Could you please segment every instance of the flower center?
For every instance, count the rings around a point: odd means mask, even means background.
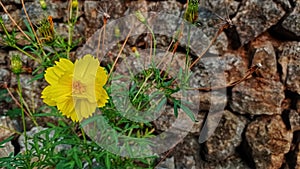
[[[86,86],[79,81],[73,81],[72,88],[73,93],[76,94],[83,94],[86,90]]]

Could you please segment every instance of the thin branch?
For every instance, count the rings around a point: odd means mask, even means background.
[[[119,58],[120,57],[123,50],[128,40],[133,29],[133,27],[132,27],[129,32],[122,46],[122,47],[119,52],[117,58],[116,58],[114,63],[113,64],[109,74],[108,76],[109,78],[111,74]]]
[[[8,12],[6,8],[2,3],[0,0],[0,5],[1,5],[4,11],[8,16],[10,19],[22,34],[29,40],[31,40],[31,38],[25,34],[21,28],[20,27],[11,16]]]
[[[28,15],[27,11],[25,7],[24,0],[21,0],[22,6],[27,19],[34,34],[39,46],[41,46],[39,39],[35,31],[31,21]]]

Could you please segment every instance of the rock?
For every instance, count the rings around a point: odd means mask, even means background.
[[[168,1],[154,1],[156,2],[150,1],[132,1],[126,4],[126,5],[128,9],[126,12],[126,16],[128,14],[132,14],[139,10],[143,12],[147,12],[164,13],[171,14],[176,16],[179,17],[182,15],[183,5],[179,2],[175,0],[170,0]]]
[[[281,114],[281,104],[285,97],[284,92],[284,87],[279,81],[275,81],[261,78],[250,78],[232,88],[232,97],[229,103],[232,110],[241,114],[260,115],[264,114],[268,115]]]
[[[281,78],[285,85],[286,85],[286,89],[296,93],[300,94],[300,75],[299,77],[300,71],[300,54],[299,56],[300,48],[300,42],[288,42],[290,43],[285,43],[281,46],[282,52],[279,56],[279,62],[282,68],[282,74]]]
[[[300,166],[300,145],[299,142],[297,146],[296,146],[293,158],[294,159],[296,160],[292,162],[296,163],[295,164],[295,168],[299,168]]]
[[[289,115],[289,124],[290,122],[291,129],[293,132],[296,131],[300,130],[300,112],[298,112],[294,110],[290,110]]]
[[[200,7],[198,11],[198,18],[196,22],[196,26],[208,37],[211,42],[215,40],[213,39],[216,38],[215,42],[213,43],[209,50],[210,53],[217,55],[221,55],[227,50],[228,44],[228,39],[225,34],[226,33],[221,32],[218,36],[218,33],[217,33],[221,27],[226,23],[216,15],[218,14],[216,14],[210,10],[204,7]]]
[[[159,117],[154,121],[153,121],[155,128],[156,129],[160,131],[166,131],[171,127],[174,122],[175,122],[176,118],[174,115],[174,110],[172,106],[166,106],[165,110],[161,113]]]
[[[203,112],[199,111],[199,112],[196,116],[196,121],[193,126],[193,127],[190,132],[190,133],[197,134],[199,133],[202,127],[204,120],[205,120],[206,112]]]
[[[286,17],[282,23],[283,28],[289,31],[294,35],[298,37],[299,40],[300,38],[300,14],[299,16],[300,10],[300,3],[298,2],[296,2],[296,6],[292,12],[293,13],[291,13]]]
[[[111,1],[105,0],[100,3],[99,1],[84,1],[84,12],[85,18],[87,22],[87,30],[86,35],[89,37],[97,31],[97,29],[98,29],[102,27],[104,23],[103,19],[104,15],[107,15],[111,17],[108,20],[108,21],[117,19],[123,16],[126,9],[126,6],[119,0],[113,0]]]
[[[12,103],[12,99],[7,90],[5,89],[1,89],[0,92],[0,107],[1,113],[0,111],[0,116],[5,115],[6,115],[7,111],[11,109],[13,105]],[[0,86],[4,88],[7,87],[5,83],[4,81],[4,83],[0,83]],[[0,67],[0,76],[3,70]],[[6,71],[5,68],[4,70]]]
[[[230,53],[225,53],[223,57],[202,57],[198,63],[192,68],[192,72],[194,73],[195,79],[193,82],[194,86],[199,88],[210,87],[214,88],[219,87],[223,87],[227,85],[229,83],[238,80],[243,77],[247,69],[246,65],[243,59],[238,54]]]
[[[244,159],[243,159],[236,154],[233,155],[229,157],[225,160],[218,162],[212,162],[202,161],[201,160],[199,169],[250,169],[252,168],[248,166],[247,163],[245,163]]]
[[[3,13],[1,13],[1,16],[3,20],[5,26],[8,32],[12,32],[15,27],[14,23],[11,21],[8,15],[9,14]],[[14,19],[17,24],[22,24],[22,19],[20,19],[20,12],[21,14],[20,10],[16,10],[16,7],[14,6],[11,7],[9,4],[8,6],[4,6],[9,9],[10,8],[14,9],[12,10],[10,10],[9,13],[13,19]],[[1,25],[0,27],[0,32],[4,32],[3,28],[2,27]]]
[[[1,3],[6,4],[13,4],[11,3],[19,4],[20,6],[21,2],[22,1],[16,0],[2,0],[3,2]],[[35,0],[26,0],[26,2],[33,1]]]
[[[155,167],[155,169],[175,169],[175,166],[174,157],[169,157],[171,158],[166,158],[161,164]]]
[[[10,119],[9,117],[5,116],[0,116],[0,127],[1,125],[0,132],[0,142],[6,139],[14,134],[15,133],[11,132],[17,130],[17,125],[15,121]]]
[[[8,70],[4,68],[0,68],[0,82],[1,84],[4,82],[10,81],[9,80],[11,76],[11,72]]]
[[[10,119],[9,117],[5,116],[0,116],[0,142],[1,142],[13,135],[15,134],[11,131],[13,131],[17,130],[17,126],[16,121]],[[9,154],[14,153],[14,146],[10,143],[12,142],[6,142],[6,143],[0,146],[4,146],[2,147],[0,149],[0,158],[9,156]]]
[[[5,142],[7,143],[0,145],[2,146],[4,146],[0,148],[0,158],[5,157],[7,157],[11,154],[13,154],[15,149],[11,142]]]
[[[31,2],[25,2],[25,4],[26,10],[30,19],[34,24],[38,24],[43,18],[48,18],[46,17],[50,16],[54,19],[63,19],[61,20],[66,21],[68,20],[68,16],[65,12],[67,11],[68,7],[68,2],[66,1],[54,1],[51,3],[47,3],[47,9],[45,10],[42,9],[40,5],[39,1],[35,1]],[[21,15],[24,18],[26,18],[24,11],[25,10],[22,10]]]
[[[188,136],[184,138],[183,142],[178,144],[174,149],[175,155],[174,153],[176,169],[184,168],[193,169],[197,169],[199,165],[200,159],[198,154],[199,154],[200,147],[195,136],[190,135],[186,135]]]
[[[282,18],[285,13],[281,6],[277,5],[276,2],[272,1],[263,1],[265,2],[254,0],[250,0],[248,1],[244,1],[244,2],[241,6],[236,16],[232,19],[233,23],[237,28],[237,31],[240,37],[241,42],[242,44],[246,44],[264,32],[269,28],[274,25]]]
[[[226,67],[221,59],[217,57],[205,57],[200,60],[200,62],[195,65],[192,69],[193,74],[194,78],[191,79],[191,87],[195,88],[195,89],[199,88],[203,88],[218,87],[226,86],[225,67]],[[225,87],[224,89],[217,91],[205,92],[207,91],[200,91],[199,95],[194,95],[194,100],[200,100],[200,111],[212,111],[214,112],[223,110],[227,102],[226,93]]]
[[[24,95],[22,96],[26,99],[25,100],[29,101],[29,100],[33,99],[34,96],[38,101],[39,97],[36,97],[38,93],[39,91],[40,93],[39,85],[38,81],[32,81],[31,83],[32,77],[31,75],[27,75],[23,74],[24,75],[20,76],[20,79],[23,92]],[[15,76],[12,76],[11,81],[11,85],[13,86],[17,86],[17,80]],[[36,106],[35,108],[37,108]]]
[[[224,18],[226,18],[230,16],[230,15],[234,15],[236,13],[241,2],[233,0],[225,1],[208,0],[204,1],[201,1],[199,5],[207,8],[216,13],[220,16]]]
[[[246,119],[242,117],[239,117],[235,115],[229,111],[225,110],[225,111],[222,118],[212,136],[210,136],[206,142],[203,144],[204,148],[202,152],[205,159],[205,160],[210,161],[222,161],[224,160],[235,153],[235,150],[239,145],[242,141],[242,133],[245,127],[246,123]]]
[[[255,72],[261,77],[267,79],[272,79],[279,80],[279,77],[277,71],[277,64],[276,55],[272,43],[268,41],[266,41],[262,43],[252,44],[252,51],[250,52],[254,53],[253,59],[252,62],[252,66],[256,65],[260,63],[263,66]]]
[[[284,156],[290,149],[291,143],[293,136],[292,132],[287,130],[285,125],[280,116],[276,115],[277,116],[263,116],[258,118],[254,121],[249,124],[246,130],[245,136],[248,144],[251,150],[251,154],[257,169],[267,169],[280,168],[284,160]]]
[[[224,87],[229,83],[241,79],[246,71],[246,66],[243,60],[239,55],[232,53],[225,53],[222,58],[218,57],[203,57],[192,69],[194,76],[192,80],[192,87],[196,88],[213,87],[211,88],[218,87]],[[200,94],[193,96],[200,101],[200,111],[219,111],[223,110],[225,105],[227,102],[226,92],[225,88],[224,89],[208,92],[200,91]]]
[[[300,113],[300,99],[298,99],[296,104],[297,112]]]
[[[27,146],[29,150],[37,147],[32,148],[32,145],[30,144],[35,144],[34,141],[37,141],[40,150],[44,149],[47,147],[43,147],[43,142],[45,142],[44,140],[49,137],[51,140],[53,137],[54,135],[54,130],[52,130],[49,134],[49,136],[44,136],[46,135],[44,134],[48,132],[42,133],[39,132],[41,132],[48,129],[49,128],[44,128],[39,126],[37,127],[32,127],[30,131],[26,131],[27,139],[28,137],[27,144],[28,144]],[[55,150],[53,151],[58,152],[67,149],[71,149],[71,145],[65,144],[59,144],[55,146]],[[18,142],[21,148],[20,152],[25,152],[25,140],[24,133],[18,138]],[[36,137],[40,137],[38,140],[41,140],[39,141],[35,140],[38,138]],[[52,141],[57,141],[57,137],[56,140],[53,139],[54,140]],[[32,150],[33,152],[36,150]]]

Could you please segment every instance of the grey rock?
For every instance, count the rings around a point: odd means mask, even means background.
[[[180,17],[181,14],[182,16],[183,5],[179,2],[175,0],[171,0],[167,1],[155,1],[157,2],[149,1],[131,1],[131,2],[127,4],[128,10],[127,8],[126,14],[131,14],[139,10],[143,12],[153,12],[166,13],[174,15]]]
[[[206,114],[205,112],[200,112],[199,110],[199,112],[196,116],[196,121],[193,126],[193,127],[190,132],[191,133],[195,134],[199,133],[203,124]]]
[[[209,52],[217,55],[222,55],[227,48],[229,43],[227,38],[224,32],[220,32],[218,36],[218,32],[224,25],[226,23],[224,19],[219,18],[219,15],[213,12],[207,8],[205,7],[200,7],[198,11],[198,18],[196,22],[197,27],[207,36],[210,42],[214,41],[215,37],[216,39],[214,43],[213,42],[209,50]]]
[[[252,40],[264,32],[269,28],[277,23],[285,13],[281,6],[277,5],[276,2],[272,1],[266,1],[251,0],[247,1],[244,1],[244,5],[243,3],[236,16],[232,19],[233,23],[237,28],[237,31],[240,37],[241,43],[245,44]]]
[[[195,136],[191,135],[188,135],[188,136],[184,138],[183,142],[180,143],[175,147],[174,152],[177,152],[174,154],[176,169],[197,169],[199,165],[200,159],[198,154],[199,154],[200,147]]]
[[[10,4],[14,3],[17,4],[21,4],[21,1],[17,0],[3,0],[3,2],[1,3],[6,4]],[[35,0],[24,0],[24,2],[28,2],[33,1]]]
[[[204,161],[204,160],[200,162],[200,169],[251,169],[244,160],[236,154],[233,155],[229,157],[225,160],[218,162],[210,162]]]
[[[68,15],[66,15],[66,11],[68,7],[68,2],[66,1],[63,2],[59,1],[54,2],[54,1],[51,3],[47,3],[47,9],[45,10],[42,9],[40,5],[39,1],[34,1],[32,2],[25,2],[26,11],[27,11],[29,17],[34,24],[38,24],[43,18],[48,18],[46,17],[50,16],[54,19],[62,19],[65,21],[69,20],[67,19]],[[23,19],[27,19],[26,18],[24,11],[25,10],[22,10],[20,18],[21,16]]]
[[[13,154],[15,149],[11,142],[7,142],[3,144],[0,146],[4,146],[0,148],[0,158],[5,157],[7,157],[11,154]]]
[[[17,125],[15,121],[10,119],[9,117],[5,116],[0,116],[0,126],[3,126],[0,129],[0,139],[2,142],[5,138],[6,139],[14,134],[14,133],[10,131],[14,131],[17,130]]]
[[[192,80],[192,88],[202,88],[213,87],[211,88],[219,87],[223,87],[222,89],[214,91],[208,92],[200,91],[200,94],[193,96],[200,101],[200,110],[213,112],[218,111],[223,111],[224,107],[227,102],[226,90],[225,86],[229,83],[238,80],[243,77],[243,75],[246,71],[246,67],[243,59],[239,56],[233,53],[225,53],[223,57],[203,57],[192,69],[194,76]]]
[[[300,130],[300,113],[294,110],[290,110],[289,115],[289,121],[291,128],[292,131],[296,131]]]
[[[0,68],[0,83],[3,84],[4,82],[8,82],[10,78],[11,74],[12,73],[8,70],[4,68]]]
[[[233,111],[243,114],[257,115],[261,115],[265,114],[268,115],[281,114],[281,104],[285,97],[284,92],[284,86],[278,81],[271,80],[260,78],[251,78],[233,87],[232,92],[232,97],[229,103]]]
[[[203,152],[202,152],[205,158],[205,160],[210,161],[222,161],[224,160],[235,153],[235,150],[238,145],[242,142],[242,133],[245,127],[246,123],[247,122],[245,118],[241,117],[239,117],[235,115],[229,111],[226,110],[223,114],[223,116],[216,129],[212,136],[210,136],[203,146],[204,146]]]
[[[27,139],[28,137],[27,144],[28,149],[32,149],[32,145],[34,140],[34,136],[37,136],[37,134],[43,131],[49,129],[47,128],[46,128],[38,126],[39,127],[32,127],[30,131],[26,131]],[[25,152],[25,138],[24,133],[18,138],[18,142],[21,148],[20,152]],[[65,144],[60,144],[55,146],[55,152],[58,152],[62,150],[69,149],[71,148],[71,145]],[[54,135],[54,130],[52,130],[49,135],[50,136],[45,136],[45,133],[39,135],[42,139],[46,139],[47,137],[52,138]],[[38,142],[38,144],[40,149],[44,148],[43,145],[42,140]]]
[[[175,122],[176,118],[174,114],[174,110],[173,107],[169,106],[168,105],[165,109],[155,121],[153,121],[155,128],[160,131],[166,131],[171,127],[174,122]]]
[[[110,20],[113,20],[119,18],[123,16],[126,9],[126,6],[119,0],[113,0],[111,1],[106,0],[102,1],[84,1],[84,14],[86,18],[85,18],[87,22],[87,34],[89,38],[97,29],[101,28],[104,24],[104,16],[108,15],[109,17],[107,21],[110,22]]]
[[[196,169],[196,164],[195,160],[193,156],[187,156],[185,155],[182,157],[181,164],[178,164],[177,162],[176,169]]]
[[[257,169],[267,169],[280,168],[284,160],[284,155],[289,152],[293,135],[291,131],[287,130],[285,125],[280,116],[276,115],[277,116],[263,116],[250,123],[247,128],[245,134],[247,142],[251,150],[251,154]],[[250,152],[245,152],[248,153]]]
[[[205,1],[200,1],[200,6],[206,7],[207,8],[216,13],[220,16],[224,18],[226,18],[230,15],[232,15],[236,13],[240,4],[240,2],[232,0],[225,1],[211,0],[207,0]]]
[[[295,35],[299,37],[300,37],[300,14],[299,16],[300,10],[300,3],[298,3],[300,2],[296,3],[296,6],[292,12],[293,13],[291,13],[286,17],[282,23],[283,28],[284,28],[289,31],[293,33]]]
[[[8,32],[14,31],[12,30],[16,27],[15,26],[11,20],[10,19],[8,15],[9,14],[3,13],[1,13],[1,16],[3,20],[5,26]],[[14,19],[16,23],[21,24],[22,22],[22,18],[21,20],[20,15],[21,11],[17,9],[13,8],[15,9],[9,12],[9,13],[13,19]],[[0,32],[4,32],[3,27],[2,29],[2,25],[0,28]],[[9,8],[9,6],[5,6],[8,8]]]
[[[41,104],[41,98],[40,100],[41,94],[40,94],[41,92],[40,85],[37,80],[33,81],[32,82],[32,77],[31,75],[23,74],[20,76],[20,80],[22,88],[23,98],[31,110],[36,110]],[[12,76],[10,82],[10,86],[17,86],[17,81],[16,76]],[[16,92],[16,90],[11,91],[14,92]],[[18,96],[17,99],[19,99]],[[30,124],[34,125],[31,123],[30,123]]]
[[[171,158],[167,158],[158,166],[154,168],[156,169],[175,169],[175,166],[174,157],[169,157]]]
[[[11,120],[9,117],[5,116],[0,116],[0,141],[2,141],[6,139],[15,134],[15,133],[11,132],[17,130],[17,125],[15,120]],[[7,157],[9,154],[14,153],[14,146],[10,143],[12,142],[7,142],[7,143],[0,145],[2,146],[4,146],[0,148],[0,158],[3,157]]]
[[[279,57],[279,62],[282,68],[282,76],[281,78],[284,83],[285,84],[287,89],[291,91],[296,92],[299,94],[300,94],[300,75],[299,77],[300,71],[300,58],[299,54],[300,50],[300,42],[288,42],[290,43],[285,43],[285,44],[281,46],[282,52]]]

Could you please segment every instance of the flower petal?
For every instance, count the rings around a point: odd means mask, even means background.
[[[94,113],[97,106],[97,104],[95,103],[91,103],[89,102],[85,99],[78,99],[77,101],[76,99],[75,111],[78,118],[78,121],[80,121],[84,118],[86,118],[90,116]]]
[[[58,83],[58,80],[65,74],[72,74],[73,68],[74,66],[72,62],[66,59],[61,58],[59,62],[56,62],[56,65],[53,67],[47,69],[45,75],[45,80],[50,84],[54,84]]]
[[[56,106],[56,103],[55,98],[53,98],[52,92],[53,88],[52,86],[48,86],[43,89],[41,98],[43,98],[43,102],[50,106]]]
[[[99,66],[99,62],[98,59],[97,59],[92,56],[93,55],[87,54],[82,59],[76,60],[74,70],[74,76],[75,80],[80,80],[84,82],[88,81],[95,80],[96,74],[97,74],[97,70]]]

